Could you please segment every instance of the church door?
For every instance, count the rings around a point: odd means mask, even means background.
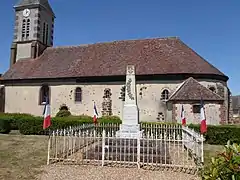
[[[219,121],[219,118],[217,110],[218,108],[217,109],[215,105],[209,105],[206,109],[205,107],[206,113],[206,117],[208,124],[214,125],[218,125],[219,124],[218,119]]]

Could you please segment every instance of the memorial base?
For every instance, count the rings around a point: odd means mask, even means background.
[[[142,136],[143,132],[141,131],[140,130],[140,126],[139,124],[135,125],[121,124],[120,126],[120,130],[116,132],[116,137],[118,138],[122,138],[135,139],[142,138]]]

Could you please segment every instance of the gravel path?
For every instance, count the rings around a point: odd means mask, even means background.
[[[120,168],[106,167],[88,166],[60,165],[53,165],[49,166],[43,168],[44,172],[38,177],[38,180],[161,180],[159,179],[168,180],[201,180],[195,176],[184,173],[168,171],[149,171],[141,169],[139,170],[135,168]]]

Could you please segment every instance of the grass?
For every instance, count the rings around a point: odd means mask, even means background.
[[[0,179],[9,180],[31,180],[35,179],[36,175],[42,173],[41,166],[46,165],[47,151],[47,144],[48,136],[27,136],[15,134],[7,135],[0,135]],[[204,155],[205,155],[204,159],[206,165],[210,163],[212,156],[216,156],[216,153],[223,150],[223,146],[211,145],[206,144],[204,147]]]
[[[220,145],[213,145],[205,144],[204,147],[204,164],[207,165],[211,163],[211,158],[216,156],[216,155],[224,150],[224,146]]]
[[[12,135],[0,135],[0,179],[9,180],[16,180],[14,179],[23,180],[30,180],[35,179],[36,174],[42,173],[41,166],[46,164],[47,150],[47,143],[48,137],[44,136],[34,136]]]

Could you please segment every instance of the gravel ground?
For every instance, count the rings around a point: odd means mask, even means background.
[[[38,177],[38,180],[161,180],[159,179],[167,180],[201,180],[195,176],[189,174],[177,172],[167,171],[149,171],[141,169],[139,170],[135,168],[120,168],[106,167],[88,166],[60,165],[52,165],[43,168],[44,172]]]

